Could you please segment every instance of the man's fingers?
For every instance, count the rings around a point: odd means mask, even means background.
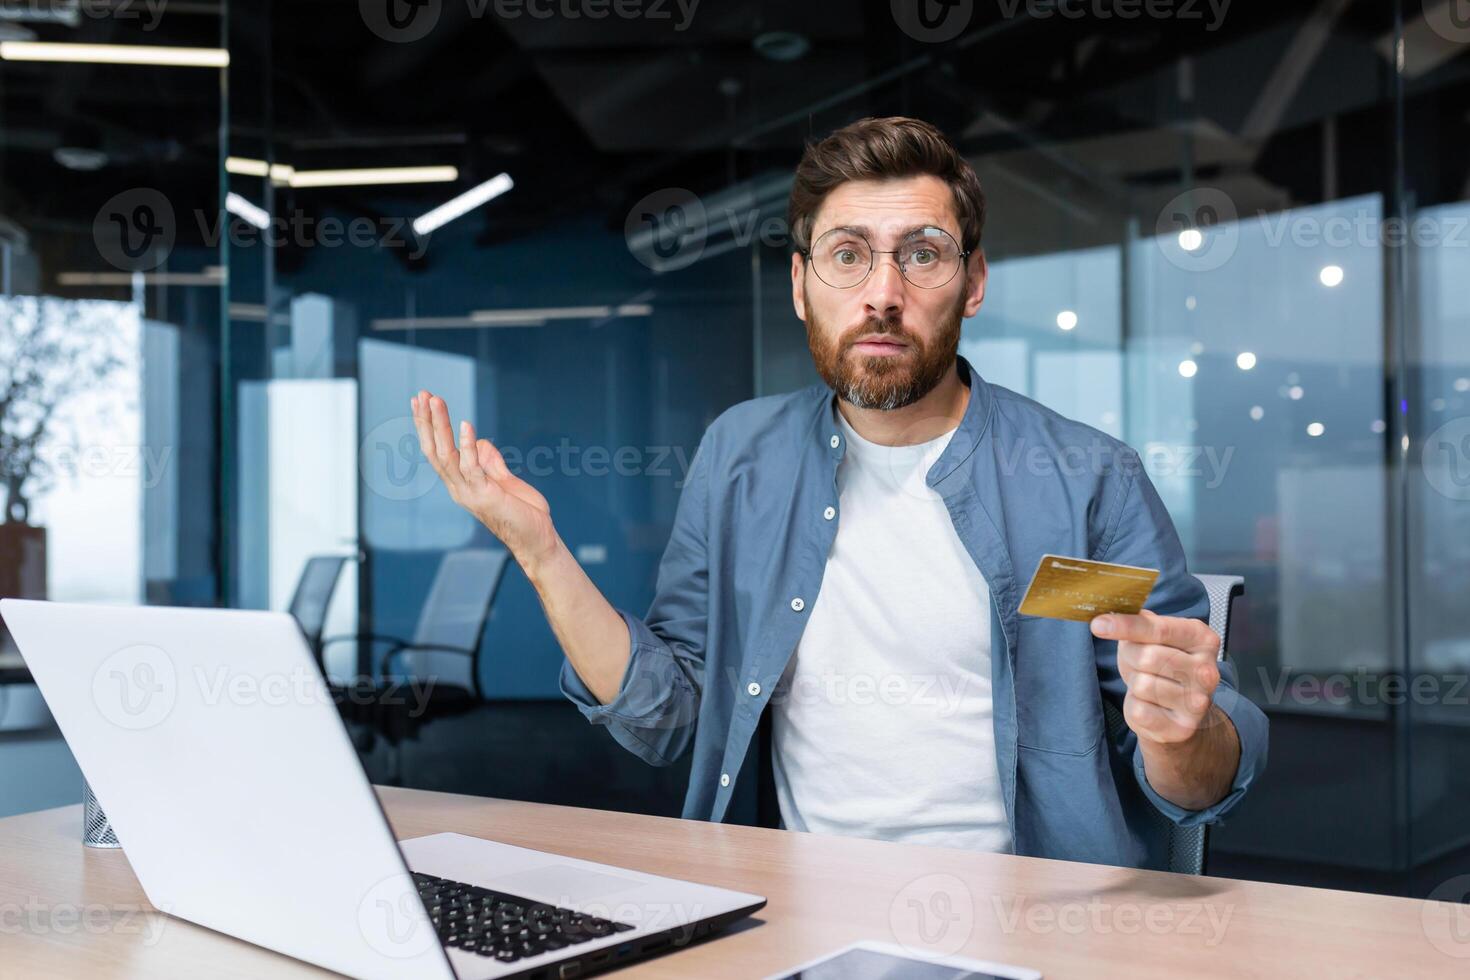
[[[1130,729],[1141,736],[1146,736],[1158,742],[1173,742],[1184,741],[1197,731],[1199,725],[1181,717],[1167,708],[1140,698],[1130,693],[1124,702],[1124,717]]]
[[[1212,659],[1157,645],[1140,645],[1126,642],[1119,644],[1119,671],[1130,693],[1150,702],[1184,713],[1198,715],[1208,709],[1220,679],[1218,666]]]
[[[431,428],[433,443],[433,457],[439,463],[436,468],[445,480],[457,483],[461,480],[457,448],[446,405],[442,398],[430,395],[429,402]]]
[[[477,441],[477,453],[481,468],[494,479],[506,479],[512,475],[500,452],[491,441],[482,438]]]
[[[1141,674],[1156,675],[1186,687],[1199,688],[1211,694],[1218,685],[1220,676],[1217,662],[1211,658],[1156,644],[1142,645],[1125,642],[1119,644],[1118,657],[1119,672],[1129,684],[1133,675]]]
[[[542,511],[549,513],[550,507],[544,496],[532,486],[510,471],[498,450],[487,440],[481,439],[477,443],[481,467],[485,469],[491,480],[510,496],[520,500]]]
[[[487,482],[485,472],[480,465],[475,433],[472,424],[467,420],[462,420],[460,426],[460,443],[458,452],[460,471],[466,482],[472,488],[478,488]]]
[[[1177,700],[1177,692],[1182,690],[1182,687],[1155,675],[1137,675],[1128,687],[1128,693],[1144,701],[1163,707],[1168,707],[1170,702]],[[1160,691],[1167,686],[1168,691]]]
[[[1218,650],[1218,635],[1201,621],[1182,617],[1160,616],[1147,610],[1137,615],[1111,613],[1094,618],[1090,624],[1094,635],[1100,638],[1144,644],[1158,644],[1194,653],[1214,655]]]
[[[1182,719],[1199,718],[1211,705],[1210,693],[1199,687],[1179,684],[1169,679],[1150,674],[1137,674],[1128,686],[1128,694],[1167,710]]]
[[[1195,665],[1197,660],[1189,654],[1174,648],[1155,644],[1139,644],[1125,641],[1118,645],[1118,659],[1119,672],[1128,680],[1131,674],[1140,673],[1155,674],[1182,685],[1190,683],[1196,678]]]
[[[411,399],[412,420],[418,437],[421,453],[435,472],[439,472],[431,423],[428,410],[428,400],[430,396],[427,391],[422,391]]]

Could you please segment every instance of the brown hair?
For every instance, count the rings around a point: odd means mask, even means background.
[[[951,189],[961,232],[961,248],[969,252],[980,246],[986,210],[985,196],[978,176],[945,135],[933,125],[917,119],[897,116],[861,119],[834,132],[818,142],[809,142],[796,171],[788,207],[788,226],[799,251],[809,248],[814,216],[829,193],[841,183],[858,180],[879,180],[932,174],[946,182]]]

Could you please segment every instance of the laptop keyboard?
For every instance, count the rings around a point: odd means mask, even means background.
[[[633,929],[634,926],[418,872],[412,872],[419,894],[443,945],[507,963]]]

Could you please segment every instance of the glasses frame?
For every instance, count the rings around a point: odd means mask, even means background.
[[[944,282],[929,286],[914,282],[908,275],[903,262],[898,259],[899,250],[878,250],[873,248],[870,240],[864,235],[858,232],[851,233],[862,239],[867,246],[870,254],[869,267],[862,277],[847,286],[837,286],[824,279],[816,268],[812,255],[814,245],[830,234],[844,229],[840,227],[829,229],[814,240],[811,247],[805,248],[799,252],[818,279],[830,288],[841,289],[850,289],[861,285],[872,273],[877,264],[876,256],[884,254],[894,255],[896,264],[904,281],[917,288],[926,289],[938,289],[948,285],[964,266],[973,250],[959,250],[959,261],[951,275]],[[946,230],[935,225],[928,225],[923,228],[932,228],[943,233],[959,247],[959,241]],[[905,243],[918,232],[912,232],[904,238]]]

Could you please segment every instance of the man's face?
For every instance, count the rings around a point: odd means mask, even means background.
[[[849,288],[835,288],[822,281],[801,255],[793,255],[793,299],[798,316],[804,321],[814,361],[820,376],[837,394],[858,408],[892,410],[912,404],[934,389],[955,362],[962,320],[978,312],[984,295],[985,271],[983,259],[978,253],[966,259],[953,279],[938,288],[917,287],[903,276],[892,253],[909,233],[924,227],[941,227],[958,242],[962,239],[949,187],[936,176],[922,176],[881,181],[854,181],[839,186],[828,195],[813,221],[811,243],[833,227],[860,228],[875,251],[872,270],[862,282]]]

